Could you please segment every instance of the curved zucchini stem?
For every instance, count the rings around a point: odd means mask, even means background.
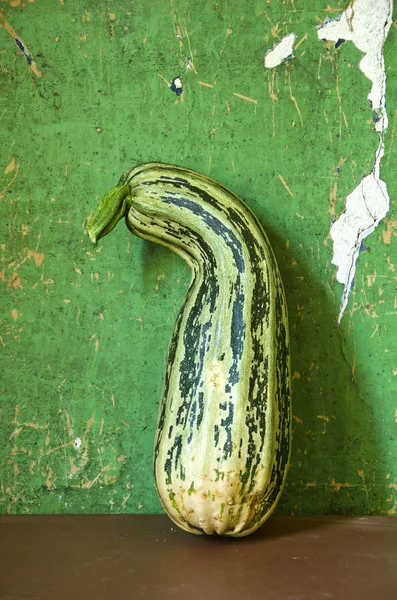
[[[127,184],[120,184],[109,190],[101,200],[98,206],[89,221],[87,227],[87,232],[93,244],[96,244],[98,240],[106,235],[113,229],[120,219],[126,215],[131,205],[131,199],[129,195],[131,187]]]

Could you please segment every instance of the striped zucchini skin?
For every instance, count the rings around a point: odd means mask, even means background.
[[[121,177],[119,185],[105,196],[88,224],[88,232],[93,242],[110,231],[124,215],[131,233],[168,247],[186,260],[192,269],[192,279],[176,321],[169,348],[154,451],[154,471],[157,490],[165,510],[177,525],[195,534],[214,534],[237,537],[245,536],[256,530],[271,514],[281,494],[289,461],[290,447],[290,376],[287,313],[284,291],[273,253],[262,227],[250,209],[234,194],[211,178],[187,169],[160,163],[147,163],[129,170]]]

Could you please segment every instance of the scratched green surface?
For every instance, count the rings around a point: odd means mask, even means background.
[[[293,451],[287,486],[277,510],[281,513],[397,514],[397,352],[397,274],[396,153],[393,145],[397,111],[397,30],[394,22],[385,47],[389,125],[381,174],[391,197],[391,212],[365,244],[366,250],[360,255],[354,288],[340,329],[335,326],[342,286],[335,281],[329,225],[343,210],[345,197],[371,169],[378,142],[367,97],[371,85],[358,68],[361,53],[349,42],[338,47],[318,41],[315,26],[343,11],[344,2],[259,0],[204,2],[189,0],[140,0],[111,3],[95,0],[40,0],[1,2],[0,55],[0,165],[1,257],[0,511],[13,513],[78,512],[161,512],[152,477],[152,448],[168,340],[191,275],[183,261],[165,249],[132,237],[122,223],[94,249],[84,234],[84,223],[101,195],[114,185],[124,170],[142,161],[157,160],[184,165],[209,174],[235,191],[254,209],[268,232],[283,274],[290,316],[293,383]],[[271,71],[263,68],[264,53],[292,30],[298,35],[294,58]],[[17,34],[34,58],[33,70],[12,39]],[[166,84],[180,74],[185,92],[179,99]]]

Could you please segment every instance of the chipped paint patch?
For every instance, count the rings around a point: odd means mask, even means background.
[[[178,76],[171,81],[170,88],[178,97],[182,95],[183,90],[183,86],[181,78]]]
[[[386,185],[380,178],[380,163],[384,153],[384,134],[388,123],[386,109],[386,76],[383,52],[383,47],[391,25],[393,4],[392,0],[381,0],[375,3],[371,0],[358,0],[350,3],[342,14],[334,20],[326,20],[323,26],[318,28],[318,39],[334,41],[336,47],[346,40],[352,41],[359,50],[365,53],[359,66],[364,75],[373,83],[368,96],[374,115],[375,130],[379,135],[379,144],[376,151],[373,169],[347,197],[345,210],[331,228],[331,236],[334,242],[332,263],[338,267],[336,278],[344,286],[338,319],[339,323],[347,305],[350,292],[353,285],[357,260],[363,240],[371,234],[388,212],[390,202]]]
[[[296,40],[296,34],[291,33],[286,36],[277,44],[270,50],[266,53],[264,61],[264,66],[267,68],[273,68],[294,57],[293,52],[293,46]]]

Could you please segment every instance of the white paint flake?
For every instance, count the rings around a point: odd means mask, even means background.
[[[172,82],[171,86],[172,85],[174,85],[177,90],[182,89],[183,86],[180,77],[176,77]]]
[[[177,96],[181,96],[183,91],[183,86],[181,78],[178,76],[171,81],[170,88],[173,92],[175,92]]]
[[[273,68],[279,65],[283,62],[293,57],[293,46],[295,42],[296,38],[296,34],[291,33],[286,36],[277,44],[270,50],[265,54],[264,64],[266,68]]]
[[[333,256],[332,263],[338,267],[337,280],[344,285],[338,320],[340,322],[348,302],[349,295],[354,281],[357,260],[363,240],[373,231],[388,212],[390,202],[386,185],[380,178],[380,163],[384,153],[384,133],[388,123],[386,108],[386,78],[383,49],[392,21],[393,0],[352,0],[342,14],[335,19],[326,21],[322,27],[318,28],[318,36],[321,40],[342,41],[352,41],[359,50],[365,53],[359,65],[362,72],[373,83],[368,96],[374,115],[375,130],[379,135],[379,144],[376,151],[373,169],[347,197],[345,211],[331,227],[331,236],[333,240]]]

